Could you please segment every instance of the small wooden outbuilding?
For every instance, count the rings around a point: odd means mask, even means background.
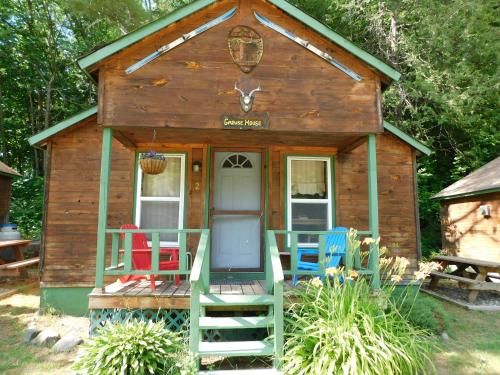
[[[0,224],[4,224],[8,222],[9,213],[10,207],[10,203],[12,191],[12,182],[13,178],[21,176],[16,170],[10,167],[4,163],[0,161]]]
[[[452,254],[464,257],[491,261],[500,262],[500,157],[497,158],[441,191],[433,197],[441,201],[441,220],[443,249]]]

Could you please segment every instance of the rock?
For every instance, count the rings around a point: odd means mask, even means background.
[[[77,346],[83,343],[83,339],[74,335],[70,333],[61,339],[52,347],[52,351],[57,352],[55,353],[67,352],[71,351],[73,349]]]
[[[27,326],[29,327],[25,330],[24,339],[23,338],[24,343],[29,343],[42,331],[39,329],[35,327],[37,326]]]
[[[44,346],[48,346],[46,347],[52,346],[60,339],[60,335],[57,332],[50,328],[47,328],[40,332],[31,342],[33,345]]]
[[[441,335],[442,339],[447,341],[448,340],[450,339],[448,333],[445,331],[443,331]]]

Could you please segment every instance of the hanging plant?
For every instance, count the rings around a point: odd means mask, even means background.
[[[153,137],[152,141],[150,145],[150,152],[148,153],[141,154],[140,165],[142,170],[145,174],[156,175],[163,173],[167,165],[167,161],[165,156],[156,152],[151,149],[156,140],[156,128],[153,131]]]
[[[152,151],[146,154],[142,154],[140,160],[140,165],[142,170],[145,174],[156,175],[163,173],[167,165],[167,161],[164,155],[158,153],[154,151]]]

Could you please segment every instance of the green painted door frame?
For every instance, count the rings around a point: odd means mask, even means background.
[[[97,239],[96,270],[96,275],[95,288],[104,288],[104,277],[106,242],[107,217],[108,205],[109,188],[112,147],[112,128],[103,128],[101,163],[100,188]]]

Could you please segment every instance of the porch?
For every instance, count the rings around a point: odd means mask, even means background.
[[[89,297],[89,308],[93,310],[106,309],[173,310],[189,314],[190,351],[200,356],[274,356],[277,366],[283,351],[284,293],[293,290],[292,277],[323,277],[333,250],[327,247],[327,237],[333,235],[345,236],[345,251],[342,255],[342,266],[347,275],[353,269],[362,277],[368,277],[375,290],[380,286],[378,267],[378,243],[371,244],[366,259],[362,260],[360,248],[353,243],[367,237],[379,238],[377,182],[376,134],[352,137],[343,147],[357,147],[361,141],[367,144],[368,222],[370,228],[355,233],[335,232],[335,195],[333,161],[337,148],[323,150],[321,157],[303,156],[309,152],[318,152],[306,138],[295,142],[302,142],[302,156],[297,156],[297,148],[292,153],[292,158],[286,151],[280,151],[287,169],[276,181],[277,194],[270,198],[273,165],[270,160],[270,145],[242,147],[242,140],[257,136],[258,132],[242,132],[237,134],[239,146],[225,146],[238,150],[236,154],[207,145],[202,165],[205,169],[198,180],[202,184],[197,188],[204,193],[204,203],[199,211],[203,213],[203,229],[184,229],[179,208],[175,228],[163,229],[151,229],[151,221],[146,228],[137,219],[144,219],[144,212],[137,215],[135,221],[141,229],[117,229],[108,227],[108,207],[113,129],[103,127],[103,132],[95,287]],[[269,340],[257,341],[231,341],[222,345],[206,341],[206,332],[215,328],[235,331],[256,328],[268,328]],[[294,160],[316,162],[318,180],[311,183],[306,182],[293,194],[290,174]],[[133,237],[138,234],[147,237],[150,267],[137,269],[134,264]],[[272,206],[286,187],[287,205],[284,229],[272,230]],[[119,284],[116,279],[128,275],[146,275],[164,278],[180,275],[183,281],[178,285],[171,281],[162,280],[157,283],[157,289],[152,291],[150,282],[134,282]],[[298,265],[299,248],[318,249],[312,257],[318,266],[315,270],[305,270]],[[145,201],[157,206],[164,201],[173,202],[180,208],[186,199],[181,186],[174,197],[144,197]],[[232,201],[220,201],[223,189],[220,184],[223,179],[214,181],[213,176],[218,173],[214,161],[220,169],[219,176],[232,178],[233,183],[228,191],[240,192],[230,194]],[[165,255],[165,247],[177,249],[178,263],[174,269],[161,268],[161,260]],[[144,146],[130,140],[134,134],[116,131],[117,139],[137,152],[144,151]],[[179,175],[190,174],[190,168],[186,168],[183,157],[179,156]],[[245,311],[253,314],[243,321],[230,313]],[[217,222],[216,216],[223,217],[231,224],[225,227]],[[210,312],[216,310],[227,312],[226,316],[211,316]],[[329,141],[346,141],[346,137],[330,136]],[[298,205],[307,210],[298,214],[291,213]],[[242,200],[251,196],[248,206],[239,206]],[[224,170],[226,165],[235,170],[234,175]],[[218,182],[221,193],[214,197]],[[143,199],[137,188],[138,203]],[[234,279],[246,279],[248,282],[235,282]]]

